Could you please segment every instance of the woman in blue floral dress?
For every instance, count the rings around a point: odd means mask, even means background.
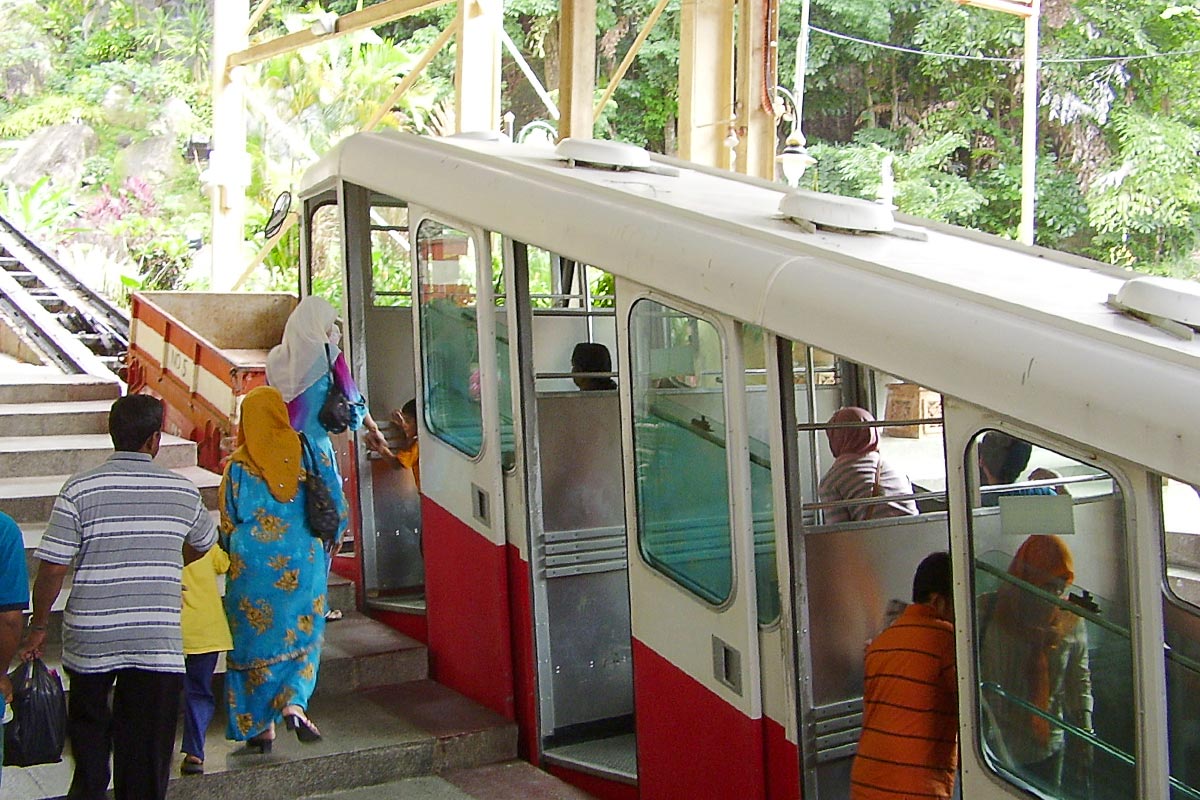
[[[227,464],[220,489],[221,502],[220,541],[230,560],[224,604],[234,644],[227,660],[228,737],[261,752],[270,751],[276,722],[283,721],[304,742],[319,740],[321,734],[305,713],[316,683],[325,621],[327,581],[326,553],[321,540],[312,535],[305,516],[306,474],[300,438],[291,427],[283,398],[275,387],[258,387],[246,395],[241,408],[240,445]],[[332,493],[345,527],[346,509],[342,493]]]

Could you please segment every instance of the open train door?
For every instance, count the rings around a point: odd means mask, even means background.
[[[628,336],[621,355],[623,417],[632,422],[623,429],[634,667],[639,796],[652,798],[759,797],[764,795],[762,713],[748,444],[745,420],[744,367],[739,329],[734,323],[623,282],[618,285],[620,318],[627,321]]]
[[[496,320],[490,240],[478,227],[447,220],[415,206],[409,208],[410,228],[417,267],[417,390],[420,397],[420,452],[423,548],[429,643],[435,679],[509,717],[513,714],[510,624],[507,604],[497,600],[508,596],[499,397],[496,380],[481,380],[497,362]]]

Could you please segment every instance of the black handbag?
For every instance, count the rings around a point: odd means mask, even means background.
[[[57,673],[49,669],[41,659],[34,659],[20,665],[9,674],[13,689],[12,709],[14,718],[4,725],[4,765],[22,767],[61,762],[66,736],[66,702],[61,680]]]
[[[305,484],[306,488],[305,507],[306,518],[310,533],[313,537],[321,539],[326,549],[331,549],[341,526],[341,519],[330,488],[318,471],[316,457],[305,435],[299,434],[302,446],[306,473]]]
[[[345,393],[338,384],[333,368],[329,345],[325,344],[325,351],[331,384],[323,404],[318,414],[318,421],[326,431],[336,434],[346,431],[352,418],[351,404]]]

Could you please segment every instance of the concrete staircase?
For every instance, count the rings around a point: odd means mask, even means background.
[[[174,776],[168,796],[173,800],[213,800],[231,798],[380,797],[409,796],[503,800],[520,797],[586,798],[582,793],[525,764],[516,761],[516,725],[429,679],[426,647],[354,611],[354,591],[351,582],[333,576],[330,588],[330,606],[346,610],[344,619],[327,625],[318,686],[308,711],[324,732],[322,742],[304,746],[280,727],[272,754],[248,753],[243,745],[224,739],[225,719],[220,707],[206,740],[206,775]],[[70,474],[103,461],[112,450],[105,430],[108,407],[120,390],[116,383],[22,371],[11,376],[0,371],[0,507],[16,519],[24,532],[27,557],[31,561],[57,491]],[[73,767],[68,747],[63,763],[26,768],[4,768],[3,797],[17,800],[65,797]],[[219,476],[195,466],[195,444],[175,437],[165,437],[157,461],[190,477],[201,489],[209,508],[214,507]],[[214,691],[222,698],[222,675],[216,676]],[[47,662],[56,663],[57,647],[47,651]],[[70,589],[65,585],[60,609]]]

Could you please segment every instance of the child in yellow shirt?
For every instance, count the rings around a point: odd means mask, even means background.
[[[185,700],[182,774],[202,774],[204,770],[204,745],[206,731],[215,713],[215,700],[212,690],[212,679],[220,652],[232,650],[232,640],[217,583],[217,576],[228,572],[230,561],[228,555],[215,544],[203,557],[184,568],[182,575],[182,607],[181,622],[186,671],[185,680]]]

